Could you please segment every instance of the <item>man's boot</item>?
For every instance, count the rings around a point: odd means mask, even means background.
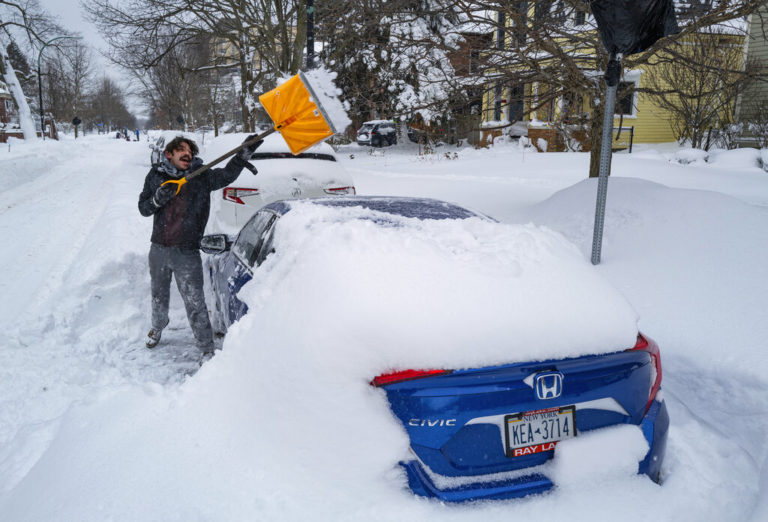
[[[147,335],[148,338],[146,342],[146,347],[150,349],[154,348],[159,342],[161,338],[162,332],[165,327],[168,323],[167,320],[165,326],[161,328],[154,328],[150,329]]]

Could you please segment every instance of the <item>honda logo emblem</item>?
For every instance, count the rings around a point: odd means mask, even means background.
[[[535,380],[535,388],[537,397],[541,400],[558,398],[562,394],[563,384],[563,375],[559,372],[547,372],[536,375]]]

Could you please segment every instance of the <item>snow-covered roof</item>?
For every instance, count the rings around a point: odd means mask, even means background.
[[[373,125],[385,123],[393,123],[393,121],[391,120],[371,120],[363,122],[363,126],[364,125],[368,124]]]

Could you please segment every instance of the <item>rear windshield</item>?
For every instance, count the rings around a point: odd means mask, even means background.
[[[280,159],[291,159],[295,158],[323,160],[330,161],[336,161],[336,159],[333,155],[320,153],[302,153],[295,155],[289,152],[256,152],[251,156],[250,160]]]
[[[446,219],[464,219],[481,216],[473,212],[453,204],[436,200],[411,198],[407,199],[393,198],[330,198],[316,200],[312,203],[335,207],[363,207],[371,210],[409,218],[441,220]]]

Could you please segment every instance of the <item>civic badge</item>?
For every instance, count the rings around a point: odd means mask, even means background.
[[[562,393],[563,385],[563,375],[559,372],[545,372],[535,375],[534,386],[536,392],[537,398],[541,400],[552,399],[559,397]]]

